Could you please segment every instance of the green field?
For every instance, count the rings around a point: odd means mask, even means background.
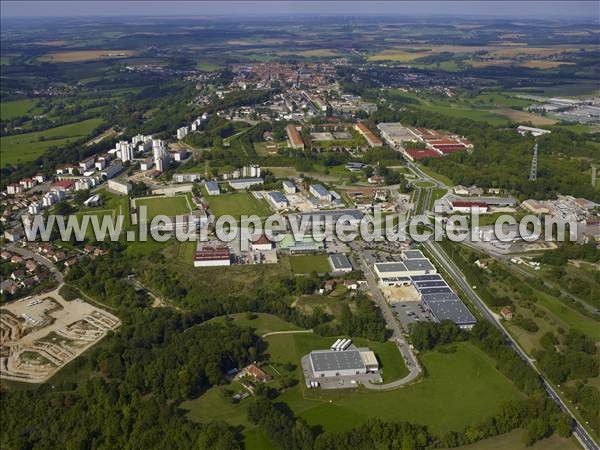
[[[1,167],[14,164],[27,162],[35,159],[44,153],[49,147],[65,145],[87,136],[104,121],[98,117],[80,122],[61,126],[42,131],[2,137],[0,143]]]
[[[2,121],[6,121],[18,117],[26,116],[34,114],[42,110],[37,107],[38,103],[37,100],[29,99],[23,99],[25,100],[20,100],[0,103],[0,117]]]
[[[580,448],[574,437],[568,438],[562,438],[555,433],[551,437],[543,439],[530,446],[525,445],[522,441],[524,430],[517,429],[505,434],[484,440],[468,445],[459,447],[455,447],[455,450],[498,450],[502,449],[511,450],[576,450]]]
[[[236,192],[238,193],[223,194],[216,196],[207,196],[210,210],[215,217],[219,217],[225,215],[229,215],[238,218],[242,215],[256,215],[262,218],[268,217],[271,213],[266,201],[256,199],[250,192]]]
[[[257,335],[262,335],[266,333],[277,331],[281,331],[300,330],[301,328],[291,323],[285,321],[273,315],[264,313],[239,313],[216,317],[204,323],[231,323],[237,326],[244,327],[249,327],[254,329]]]
[[[326,255],[318,254],[320,255],[307,255],[289,256],[290,264],[292,272],[296,274],[308,274],[314,271],[318,273],[327,273],[332,270]]]
[[[326,430],[344,431],[373,417],[391,421],[404,420],[428,426],[435,433],[442,433],[452,430],[457,430],[491,415],[502,402],[522,397],[514,385],[494,368],[494,361],[478,349],[467,343],[456,345],[457,351],[449,354],[430,352],[421,356],[428,375],[424,380],[414,385],[393,391],[375,392],[365,390],[337,391],[305,390],[303,386],[286,392],[279,398],[289,404],[294,412],[307,420],[312,425],[322,425]],[[277,339],[304,339],[304,335],[280,335],[268,337],[271,344]],[[292,357],[289,344],[282,343],[279,347]],[[306,351],[299,351],[302,346],[296,345],[296,358]]]
[[[136,199],[136,207],[138,210],[138,215],[140,206],[145,206],[147,209],[147,220],[150,221],[157,215],[165,215],[169,217],[173,217],[177,215],[187,214],[192,210],[192,206],[187,195],[177,195],[176,196],[148,197]]]

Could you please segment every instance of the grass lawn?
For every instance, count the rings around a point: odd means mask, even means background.
[[[292,271],[295,274],[308,274],[314,271],[318,273],[327,273],[332,270],[326,255],[321,254],[317,255],[303,255],[291,256],[289,258]]]
[[[216,317],[204,323],[230,323],[242,327],[250,327],[255,330],[255,334],[260,335],[271,332],[280,331],[300,330],[303,329],[291,323],[285,321],[274,315],[263,313],[254,313],[250,314],[244,313],[239,313]]]
[[[253,399],[247,398],[234,405],[226,395],[226,390],[236,392],[245,390],[242,386],[237,383],[227,385],[212,387],[197,399],[186,401],[181,404],[181,409],[189,412],[188,416],[191,420],[202,423],[214,420],[219,421],[224,421],[233,426],[237,426],[242,425],[246,427],[251,426],[247,419],[247,409]]]
[[[215,196],[207,196],[210,210],[215,217],[219,217],[225,215],[230,215],[237,219],[242,215],[256,215],[262,218],[267,217],[272,213],[265,200],[256,199],[250,192],[236,192],[238,193],[223,194]]]
[[[27,162],[34,160],[41,155],[49,148],[53,146],[62,146],[87,136],[96,128],[103,123],[103,119],[95,118],[84,121],[53,128],[47,130],[4,137],[0,138],[0,146],[1,166],[4,167],[8,165]]]
[[[29,115],[34,114],[41,110],[37,107],[38,103],[37,100],[31,99],[23,99],[25,100],[20,100],[5,102],[0,103],[0,117],[2,121],[9,120],[15,118]]]
[[[560,300],[545,293],[538,292],[538,301],[537,303],[547,309],[559,319],[564,322],[570,327],[577,329],[584,333],[597,342],[600,341],[600,326],[598,322],[580,313]]]
[[[434,183],[427,181],[420,181],[414,183],[415,186],[421,188],[431,188],[435,186]]]
[[[139,210],[140,206],[146,206],[147,210],[147,220],[150,221],[157,215],[165,215],[169,217],[188,213],[192,210],[190,201],[186,195],[175,195],[177,196],[159,197],[148,197],[137,199],[135,204],[139,215]]]
[[[301,381],[298,386],[283,393],[277,400],[286,403],[294,412],[312,425],[322,425],[326,430],[345,431],[373,417],[391,421],[406,421],[426,425],[435,433],[442,433],[452,430],[459,430],[492,414],[502,402],[522,397],[520,393],[512,383],[495,369],[493,360],[469,343],[456,344],[456,353],[427,352],[421,356],[428,375],[421,382],[392,391],[380,392],[359,389],[332,391],[308,390]],[[299,363],[301,357],[313,349],[329,345],[332,339],[306,334],[274,335],[267,338],[269,344],[268,351],[273,361]],[[380,359],[386,377],[386,367],[392,368],[392,374],[399,374],[393,367],[393,361],[373,343],[369,343]],[[356,344],[362,344],[361,340],[357,339]]]
[[[437,173],[432,170],[426,166],[422,165],[417,166],[427,175],[448,186],[454,186],[454,182],[448,177]]]

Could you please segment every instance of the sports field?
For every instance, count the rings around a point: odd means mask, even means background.
[[[47,130],[17,135],[8,136],[0,138],[1,163],[2,167],[14,164],[27,162],[35,159],[44,153],[44,151],[53,146],[58,146],[65,145],[88,135],[104,121],[100,117],[49,129]]]
[[[147,220],[150,221],[157,215],[164,215],[171,217],[178,215],[186,214],[193,210],[189,198],[185,195],[177,195],[175,196],[147,197],[136,199],[136,206],[139,215],[139,207],[144,205],[147,209]]]
[[[289,257],[291,269],[294,274],[308,274],[316,271],[318,273],[327,273],[332,270],[326,255],[319,254],[321,255],[305,255],[291,256]]]
[[[215,217],[219,217],[225,215],[230,215],[238,219],[242,215],[256,215],[262,218],[268,217],[271,213],[266,201],[257,199],[250,193],[246,192],[236,192],[238,193],[223,194],[215,196],[207,196],[210,210]]]

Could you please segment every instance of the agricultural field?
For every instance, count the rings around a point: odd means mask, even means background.
[[[148,197],[140,198],[135,200],[135,206],[138,210],[138,215],[140,206],[145,206],[147,209],[147,220],[150,221],[157,215],[165,215],[169,217],[186,214],[194,210],[188,195],[174,195],[176,196],[154,197]]]
[[[22,134],[2,137],[0,140],[2,167],[30,161],[34,160],[44,153],[48,148],[55,146],[57,147],[65,145],[87,136],[95,129],[103,123],[103,119],[95,118],[79,122],[48,129],[43,131]]]
[[[136,52],[129,50],[114,50],[86,50],[70,51],[54,52],[48,53],[40,57],[39,60],[44,62],[67,63],[91,61],[112,59],[125,58],[135,55]]]
[[[242,215],[256,215],[262,218],[267,217],[272,213],[265,200],[260,200],[256,198],[249,192],[237,192],[235,193],[223,194],[215,196],[207,196],[206,198],[209,204],[209,208],[213,215],[217,218],[224,215],[229,215],[237,219]]]
[[[327,273],[332,270],[326,255],[318,254],[320,255],[303,255],[289,256],[290,264],[293,274],[309,274],[315,271],[318,273]]]
[[[20,100],[5,102],[0,103],[0,120],[4,121],[14,119],[12,118],[34,115],[41,110],[37,107],[38,103],[37,100],[31,99],[23,99],[25,100]]]

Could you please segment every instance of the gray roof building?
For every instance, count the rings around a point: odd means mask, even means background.
[[[352,265],[349,259],[346,255],[342,254],[330,254],[329,257],[330,264],[332,268],[333,272],[351,272],[353,269]]]
[[[326,377],[347,376],[366,373],[366,367],[358,350],[335,351],[327,350],[318,350],[310,353],[310,362],[315,376],[322,377]]]

